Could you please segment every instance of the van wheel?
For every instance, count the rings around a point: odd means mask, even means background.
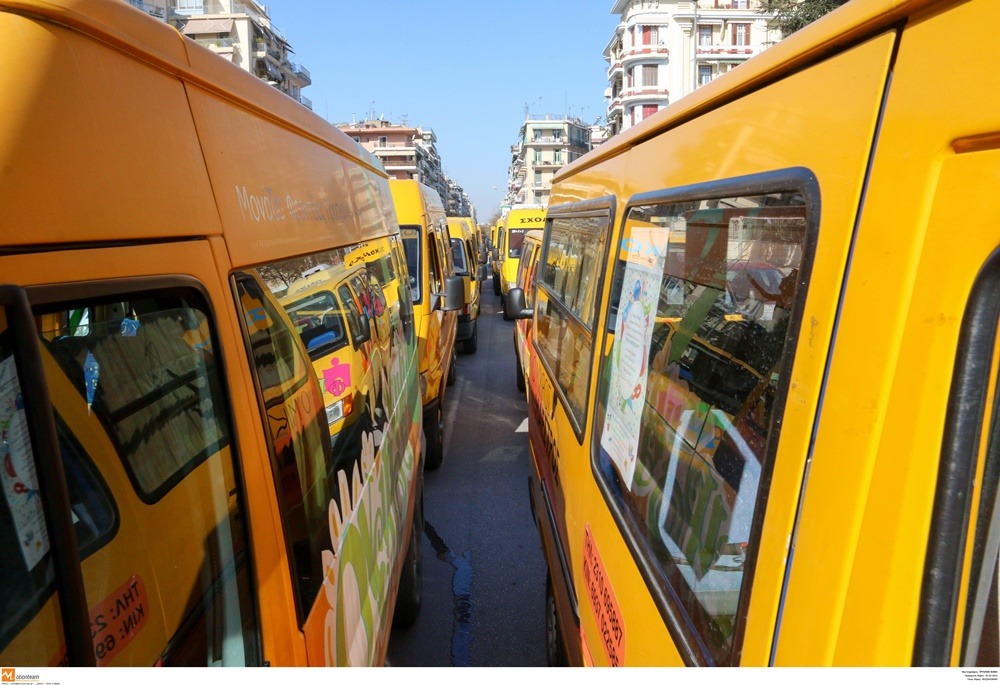
[[[549,666],[567,666],[567,659],[562,639],[562,632],[559,624],[551,578],[548,573],[546,579],[546,596],[545,600],[547,661]]]
[[[415,623],[422,601],[422,550],[424,527],[423,498],[423,476],[421,471],[417,473],[418,482],[414,505],[413,521],[407,554],[403,563],[393,619],[393,627],[410,627]]]
[[[456,365],[457,355],[453,350],[453,354],[446,382],[448,387],[454,385],[457,379]]]
[[[474,325],[472,337],[467,340],[464,343],[463,351],[467,354],[474,354],[477,350],[478,342],[477,344],[478,332],[478,321]]]
[[[425,469],[432,470],[439,468],[443,460],[443,445],[444,439],[443,410],[440,400],[433,420],[425,426],[426,449],[425,454]]]
[[[493,286],[494,292],[497,296],[501,296],[501,287],[498,274],[494,272],[493,277]]]
[[[526,391],[526,385],[525,378],[520,360],[518,355],[516,353],[515,357],[516,373],[516,383],[518,391]]]

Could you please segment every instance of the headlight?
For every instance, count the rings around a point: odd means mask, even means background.
[[[326,407],[326,412],[328,424],[331,424],[345,417],[344,404],[344,400],[342,399],[333,404]]]

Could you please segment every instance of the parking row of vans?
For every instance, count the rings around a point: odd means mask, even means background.
[[[1000,486],[1000,354],[1000,75],[980,53],[1000,15],[994,0],[863,0],[847,4],[562,169],[555,178],[539,247],[521,249],[541,252],[533,274],[510,290],[505,311],[531,325],[526,367],[532,473],[529,494],[549,571],[547,610],[550,662],[593,665],[990,666],[1000,663]]]
[[[422,601],[423,472],[442,461],[442,403],[453,365],[458,318],[476,314],[469,298],[479,253],[463,249],[464,269],[457,269],[440,198],[415,181],[391,181],[378,161],[348,137],[292,100],[131,5],[112,0],[0,1],[0,55],[29,69],[0,76],[5,101],[0,127],[0,478],[0,663],[9,666],[86,665],[379,665],[385,662],[390,627],[414,622]]]

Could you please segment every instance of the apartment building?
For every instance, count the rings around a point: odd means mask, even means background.
[[[390,176],[399,179],[415,179],[437,190],[444,203],[449,196],[448,183],[442,169],[441,159],[436,147],[437,137],[432,129],[392,123],[382,118],[372,118],[357,122],[337,124],[337,126],[380,160]]]
[[[445,199],[446,212],[448,216],[467,217],[475,217],[474,208],[468,195],[461,186],[451,179],[445,176],[447,187],[447,196]]]
[[[539,118],[527,117],[520,129],[518,141],[511,146],[512,161],[509,169],[508,186],[503,205],[529,204],[548,205],[552,178],[560,168],[588,152],[591,148],[591,126],[574,117],[555,118],[547,115]]]
[[[265,81],[312,110],[312,102],[302,94],[302,89],[311,84],[311,75],[305,67],[292,61],[293,52],[287,40],[271,22],[265,6],[253,0],[125,0],[131,4],[155,16],[159,16],[156,11],[163,10],[162,19],[175,26],[181,33]]]
[[[604,58],[608,62],[607,121],[610,136],[626,130],[678,99],[734,68],[782,38],[773,21],[773,15],[762,14],[760,0],[617,0],[610,11],[622,17],[604,51]]]

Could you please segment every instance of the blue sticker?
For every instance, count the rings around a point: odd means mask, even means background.
[[[135,337],[137,334],[141,325],[137,318],[126,318],[122,320],[120,329],[122,337]]]
[[[89,412],[93,402],[99,379],[99,364],[89,350],[84,365],[85,384],[88,410]]]

